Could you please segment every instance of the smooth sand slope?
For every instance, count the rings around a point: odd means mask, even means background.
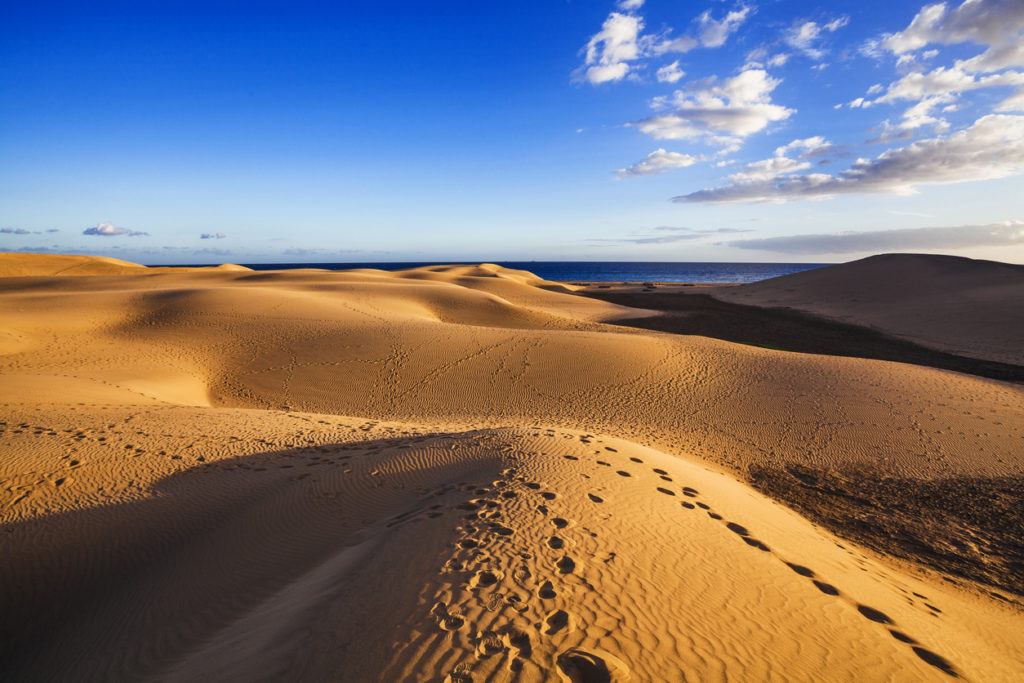
[[[933,516],[876,507],[868,490],[837,523],[869,525],[884,512],[910,529],[918,546],[968,558],[957,567],[905,552],[910,562],[879,555],[832,532],[749,487],[753,475],[818,491],[815,476],[844,476],[868,486],[895,484],[907,502],[928,486],[957,482],[1017,482],[1024,468],[1024,392],[1015,385],[902,364],[779,352],[713,340],[618,328],[602,322],[647,313],[573,295],[565,287],[486,265],[345,273],[206,270],[84,277],[24,276],[0,280],[0,558],[0,678],[54,680],[753,680],[1011,680],[1023,676],[1024,631],[1014,553],[985,527],[987,500],[964,504],[976,515]]]
[[[1024,266],[950,256],[915,254],[885,254],[827,268],[813,270],[740,286],[708,290],[712,295],[724,301],[761,306],[788,307],[872,328],[929,347],[961,355],[1024,366]]]

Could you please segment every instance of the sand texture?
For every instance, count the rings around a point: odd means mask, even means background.
[[[107,270],[88,259],[30,263],[0,255],[0,290],[0,680],[306,681],[1017,680],[1024,676],[1019,484],[1024,476],[1024,391],[1016,384],[902,363],[782,351],[609,324],[654,313],[576,295],[573,288],[495,266],[439,266],[392,273],[371,270],[258,272],[228,268]],[[93,277],[65,277],[76,262]]]
[[[725,301],[760,306],[787,307],[865,326],[933,348],[961,355],[1024,366],[1024,266],[950,256],[911,254],[886,254],[827,268],[812,270],[736,287],[714,289],[712,295]]]

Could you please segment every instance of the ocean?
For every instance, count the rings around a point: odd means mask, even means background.
[[[544,279],[563,282],[582,281],[627,282],[748,283],[817,268],[832,264],[787,263],[660,262],[516,261],[512,262],[495,262],[502,266],[529,271]],[[425,262],[383,262],[379,263],[283,263],[241,264],[256,270],[268,270],[306,268],[322,268],[334,270],[369,268],[385,270],[399,270],[437,264]]]

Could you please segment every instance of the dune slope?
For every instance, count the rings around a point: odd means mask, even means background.
[[[1024,266],[950,256],[915,254],[885,254],[835,266],[818,269],[735,287],[717,289],[708,293],[724,301],[770,307],[788,307],[839,320],[865,326],[933,348],[960,355],[1024,366],[1024,316],[1019,315],[1024,302]]]

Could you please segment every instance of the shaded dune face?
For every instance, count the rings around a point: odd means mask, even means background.
[[[833,487],[822,471],[930,481],[1021,477],[1024,398],[1016,386],[895,363],[798,354],[613,327],[603,322],[647,313],[573,295],[560,285],[487,264],[382,272],[165,271],[138,276],[0,278],[0,521],[0,608],[1,678],[105,680],[563,680],[762,679],[1010,679],[1019,674],[1020,606],[1012,592],[986,592],[866,553],[736,480],[757,471],[769,492],[805,491],[809,515]],[[865,513],[854,497],[843,490],[851,520]]]
[[[1024,318],[1019,313],[1024,297],[1024,266],[949,256],[917,254],[885,254],[827,268],[812,270],[712,292],[713,296],[730,302],[769,307],[787,307],[864,326],[932,348],[968,357],[1024,366]]]

